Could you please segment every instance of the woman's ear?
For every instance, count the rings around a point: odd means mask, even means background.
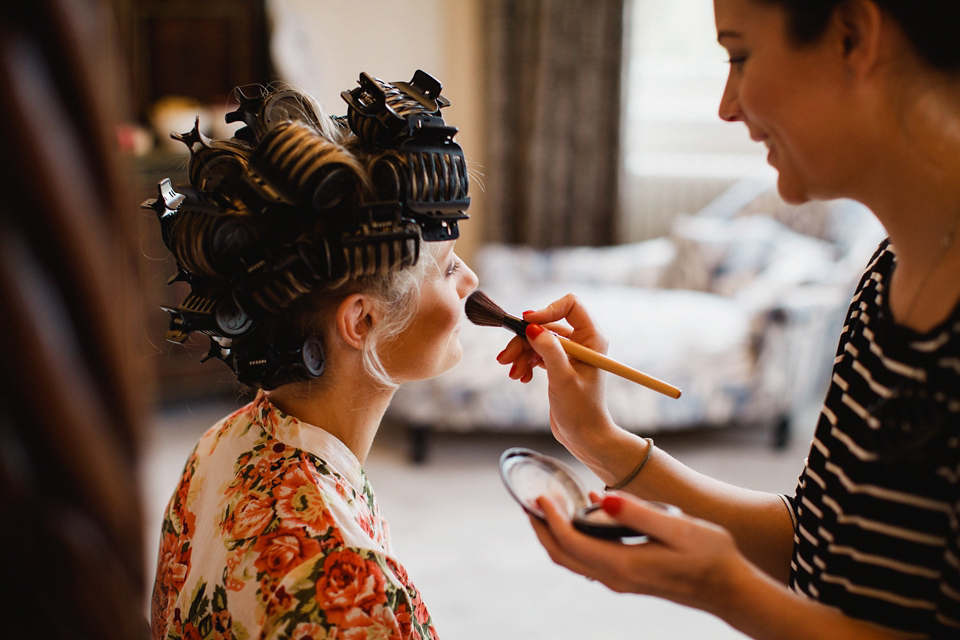
[[[834,16],[836,26],[839,31],[841,51],[849,76],[863,75],[873,69],[883,52],[883,32],[887,22],[883,13],[874,0],[848,0],[839,5]]]
[[[374,326],[376,321],[374,305],[368,296],[361,293],[348,295],[338,306],[336,313],[336,325],[338,333],[345,342],[354,348],[361,349],[368,333]]]

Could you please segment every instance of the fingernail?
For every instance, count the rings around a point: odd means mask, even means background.
[[[609,494],[604,496],[602,503],[603,510],[608,514],[615,517],[621,510],[623,505],[623,499],[617,495]]]
[[[525,328],[525,333],[528,339],[532,340],[537,338],[544,330],[544,328],[537,324],[530,324]]]
[[[532,310],[527,310],[522,312],[522,317],[535,312]]]
[[[509,374],[511,378],[515,376],[517,370],[518,364],[516,361],[511,367]]]
[[[505,348],[504,350],[499,353],[496,357],[496,359],[499,363],[501,356],[502,358],[506,351],[506,349]]]

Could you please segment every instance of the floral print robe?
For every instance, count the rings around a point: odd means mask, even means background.
[[[381,518],[374,495],[355,455],[340,441],[322,429],[282,414],[261,391],[253,402],[218,423],[202,437],[190,457],[165,514],[152,601],[153,639],[221,639],[287,638],[300,640],[423,639],[437,638],[431,619],[405,569],[390,556],[387,523]]]

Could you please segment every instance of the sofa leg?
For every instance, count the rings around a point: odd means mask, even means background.
[[[790,419],[789,415],[784,415],[775,423],[773,445],[776,450],[784,450],[788,445],[790,438]]]
[[[409,429],[411,462],[420,465],[425,463],[428,455],[430,434],[430,427],[425,425],[410,425]]]

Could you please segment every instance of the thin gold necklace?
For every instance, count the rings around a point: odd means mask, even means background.
[[[929,280],[937,269],[945,259],[949,251],[953,246],[957,236],[957,228],[960,223],[960,210],[958,210],[953,219],[949,231],[943,235],[940,242],[941,248],[936,258],[920,280],[906,308],[906,313],[903,317],[901,323],[906,325],[912,316],[916,305]]]

